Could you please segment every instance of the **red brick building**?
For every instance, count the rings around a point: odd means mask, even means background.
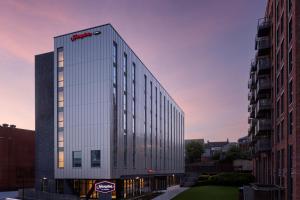
[[[300,190],[296,189],[300,187],[300,53],[300,0],[268,0],[264,18],[258,21],[256,40],[255,44],[256,54],[255,58],[251,64],[248,96],[249,102],[249,133],[252,143],[254,167],[254,173],[258,183],[271,185],[277,188],[276,195],[279,199],[296,200],[300,200]]]
[[[0,191],[9,190],[14,190],[25,187],[26,188],[34,186],[34,180],[35,146],[34,148],[35,140],[35,136],[34,131],[21,129],[17,128],[13,125],[9,126],[6,124],[0,125]]]

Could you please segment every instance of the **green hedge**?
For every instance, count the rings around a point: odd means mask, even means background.
[[[249,173],[239,173],[233,172],[231,173],[222,173],[215,175],[207,177],[207,175],[203,176],[203,175],[199,177],[197,185],[199,186],[202,185],[212,185],[231,186],[240,186],[247,185],[255,180],[253,175]]]

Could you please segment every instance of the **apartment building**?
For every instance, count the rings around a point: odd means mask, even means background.
[[[249,101],[249,134],[252,143],[254,167],[254,173],[257,183],[271,186],[275,199],[293,200],[300,199],[300,191],[296,189],[300,183],[300,146],[298,146],[300,139],[299,129],[300,121],[300,88],[299,84],[300,72],[300,56],[298,51],[300,43],[299,37],[300,3],[298,0],[268,0],[264,18],[258,20],[257,33],[255,41],[256,54],[254,59],[251,63],[249,84],[248,82],[249,93],[248,97]]]
[[[99,26],[54,37],[54,51],[36,56],[36,104],[37,108],[36,117],[38,151],[37,165],[36,190],[75,195],[89,199],[107,198],[118,199],[126,199],[140,196],[156,190],[162,190],[174,184],[179,184],[180,179],[184,172],[184,112],[110,24]],[[99,193],[97,183],[108,182],[116,188],[108,194]]]
[[[34,140],[35,136],[35,132],[31,130],[27,130],[18,128],[14,125],[2,124],[0,127],[0,191],[13,190],[17,190],[23,188],[32,188],[34,184],[34,162],[35,156],[34,152],[35,148],[35,142]]]

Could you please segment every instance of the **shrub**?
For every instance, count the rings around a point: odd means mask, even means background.
[[[208,175],[200,175],[198,178],[199,181],[207,181],[208,180],[210,176]]]
[[[254,177],[252,174],[246,173],[239,173],[234,172],[230,173],[222,173],[212,176],[209,177],[207,183],[212,185],[216,185],[233,186],[240,186],[247,185],[252,182],[254,181]]]

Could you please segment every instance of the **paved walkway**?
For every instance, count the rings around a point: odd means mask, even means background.
[[[159,196],[153,199],[154,200],[170,200],[182,192],[190,188],[186,187],[180,187],[178,184],[177,186],[173,186],[168,188],[166,191],[166,192]]]
[[[248,186],[244,186],[243,189],[244,196],[244,200],[253,200],[254,199],[253,190]]]
[[[16,198],[18,196],[18,192],[16,191],[10,191],[6,192],[0,192],[0,200],[8,198]]]

